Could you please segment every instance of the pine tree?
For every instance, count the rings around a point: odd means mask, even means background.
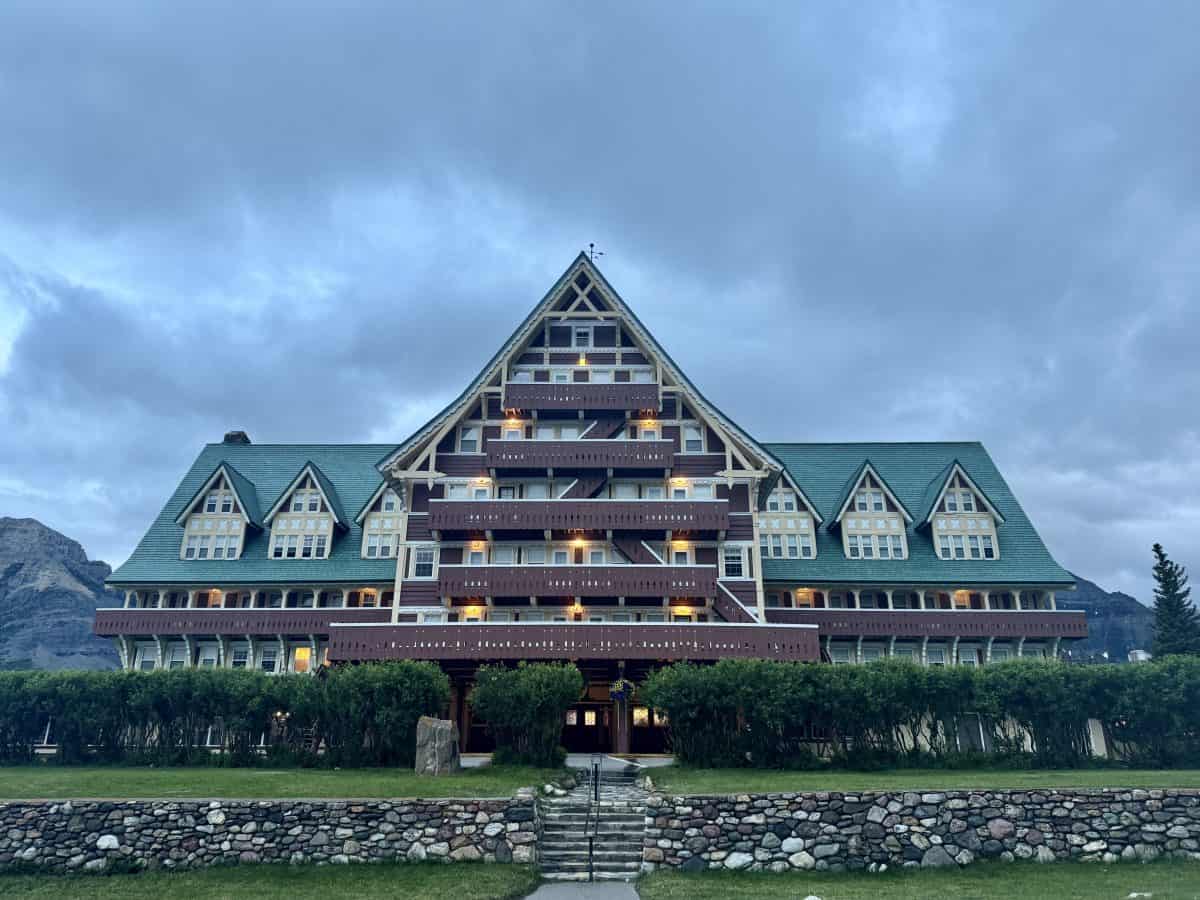
[[[1157,657],[1175,654],[1200,654],[1200,617],[1189,599],[1190,591],[1186,569],[1168,558],[1162,546],[1156,542],[1152,549],[1156,560],[1153,570],[1156,585],[1154,593],[1155,628],[1152,652]]]

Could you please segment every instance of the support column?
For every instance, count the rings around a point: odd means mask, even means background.
[[[888,656],[891,658],[895,656],[895,647],[896,637],[894,634],[889,637],[888,646]]]
[[[217,635],[218,653],[217,668],[227,668],[231,667],[231,641],[229,635]]]
[[[612,729],[612,749],[615,754],[629,754],[631,749],[632,706],[631,698],[618,698],[614,697],[611,723]],[[618,679],[624,679],[625,661],[618,661]]]
[[[1061,640],[1060,636],[1052,639],[1051,648],[1051,659],[1057,659],[1058,657]]]
[[[136,607],[136,592],[126,590],[125,595],[124,608],[132,608]]]
[[[1051,610],[1056,610],[1056,591],[1051,590],[1047,592],[1048,608]]]
[[[990,664],[992,661],[992,652],[993,644],[995,639],[993,635],[987,638],[985,646],[985,664]]]
[[[861,609],[860,600],[860,591],[856,589],[851,589],[847,592],[853,597],[853,602],[854,606],[853,608],[857,609]]]
[[[863,636],[860,634],[857,639],[856,644],[855,661],[858,665],[863,663],[862,645],[863,643]]]
[[[927,647],[928,643],[928,635],[922,637],[920,649],[920,658],[922,667],[928,665]]]
[[[983,590],[982,593],[982,598],[985,611],[986,610],[991,610],[991,592],[988,590]]]
[[[192,609],[196,606],[196,602],[197,591],[189,589],[187,592],[187,608]]]
[[[927,609],[926,600],[926,592],[924,589],[916,590],[918,597],[919,609],[923,610]]]
[[[958,653],[958,647],[960,639],[960,636],[956,635],[953,639],[951,645],[951,657],[950,664],[956,666],[959,664]]]
[[[1016,657],[1020,659],[1023,655],[1023,648],[1026,638],[1023,636],[1018,639],[1016,647]]]
[[[341,588],[342,600],[342,608],[347,608],[350,591],[348,588]]]
[[[122,670],[127,670],[131,669],[133,661],[133,654],[130,652],[129,637],[124,635],[116,637],[114,641],[118,652]]]
[[[832,664],[831,641],[831,635],[825,635],[825,654],[829,659]]]
[[[894,608],[893,603],[893,589],[888,589],[884,592],[886,596],[886,608],[890,610]]]
[[[319,638],[314,634],[308,635],[311,651],[311,657],[308,675],[315,675],[320,662],[319,655]]]
[[[195,664],[196,646],[195,636],[190,635],[184,635],[183,640],[185,647],[186,656],[185,663],[185,668],[193,668]]]
[[[157,596],[157,608],[164,608],[168,592],[163,590],[159,590],[156,592]]]
[[[166,638],[160,635],[154,635],[152,636],[156,646],[156,669],[162,669],[165,663]]]

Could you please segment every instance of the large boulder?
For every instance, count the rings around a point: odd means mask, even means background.
[[[452,721],[423,716],[418,721],[416,736],[416,753],[415,770],[418,774],[441,775],[456,771],[460,768],[459,745],[459,734],[456,724]]]

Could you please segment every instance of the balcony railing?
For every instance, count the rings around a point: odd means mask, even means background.
[[[490,566],[444,565],[438,569],[438,594],[448,597],[712,597],[716,594],[717,571],[715,566],[647,566],[625,565],[599,566]]]
[[[432,529],[458,531],[513,530],[635,530],[726,531],[729,526],[729,505],[727,500],[596,500],[436,500],[429,503],[429,524]]]
[[[670,469],[673,463],[674,445],[673,441],[599,440],[582,439],[557,441],[490,441],[487,446],[487,467],[492,468],[547,468],[578,469],[639,468]]]
[[[102,636],[131,635],[152,635],[227,634],[234,635],[327,634],[333,622],[360,623],[389,623],[393,614],[390,608],[327,608],[211,609],[97,609],[93,632]]]
[[[397,659],[464,660],[533,659],[708,660],[742,658],[807,661],[819,659],[818,635],[815,628],[753,625],[697,624],[638,624],[584,623],[572,624],[527,623],[523,624],[399,625],[364,627],[335,627],[330,638],[330,661]]]
[[[509,383],[505,386],[504,401],[505,408],[554,410],[559,409],[625,410],[659,409],[659,389],[656,383],[610,383],[606,384],[586,383]]]
[[[777,623],[818,625],[822,636],[849,637],[865,636],[872,637],[922,637],[1085,638],[1088,633],[1086,614],[1081,612],[1037,611],[990,611],[960,610],[954,611],[787,608],[768,608],[766,612],[767,622]]]

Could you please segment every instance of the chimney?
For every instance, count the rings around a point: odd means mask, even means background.
[[[223,444],[244,444],[248,445],[252,442],[245,431],[230,431],[225,434],[223,440]]]

